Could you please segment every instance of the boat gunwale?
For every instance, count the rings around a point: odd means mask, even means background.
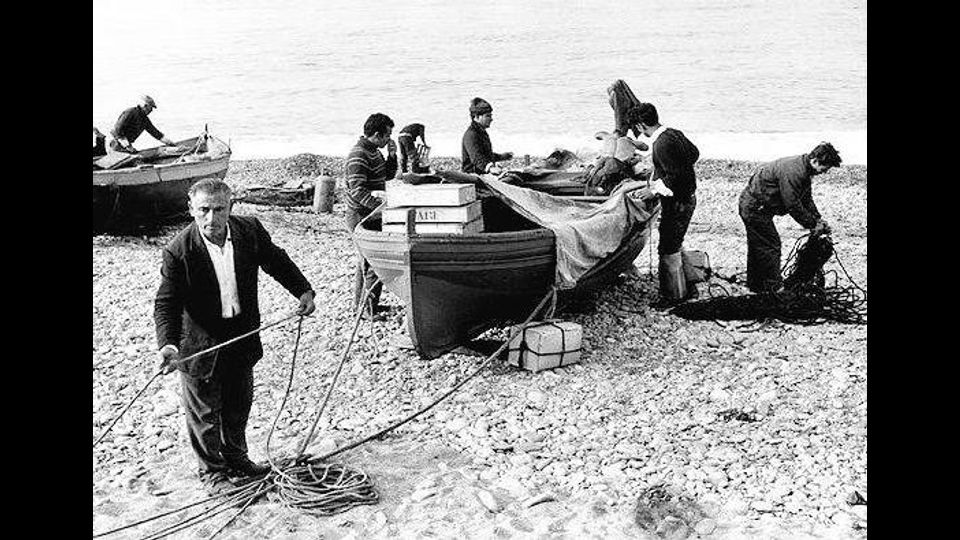
[[[178,178],[163,179],[162,174],[169,174],[175,172],[179,172],[183,169],[196,168],[203,166],[216,166],[223,165],[226,169],[232,156],[232,151],[226,143],[217,137],[209,136],[228,148],[223,155],[208,160],[161,164],[155,165],[147,164],[135,167],[109,170],[97,170],[93,171],[92,185],[104,187],[117,186],[133,186],[155,184],[186,179],[191,176],[185,176]],[[150,182],[122,182],[124,178],[149,171],[156,171],[159,180]],[[214,175],[220,171],[219,167],[209,175]],[[179,142],[196,140],[198,137]]]
[[[424,244],[438,244],[491,243],[514,239],[518,242],[542,239],[555,239],[555,232],[546,227],[516,231],[490,232],[484,232],[464,234],[456,233],[422,233],[386,232],[362,228],[362,222],[357,225],[354,231],[355,238],[373,241],[379,240],[387,243]]]

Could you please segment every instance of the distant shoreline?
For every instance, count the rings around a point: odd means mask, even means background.
[[[272,185],[277,186],[292,179],[317,177],[325,171],[335,178],[343,178],[345,156],[337,156],[303,153],[283,158],[264,158],[231,160],[226,179],[231,184],[237,187],[256,185]],[[703,158],[698,161],[695,167],[699,183],[714,178],[745,181],[761,161]],[[859,183],[867,181],[867,165],[843,164],[840,171],[835,169],[823,177],[818,177],[814,183]],[[460,170],[460,159],[449,157],[431,157],[431,167],[435,170]],[[519,156],[507,162],[501,162],[508,168],[522,168],[524,164],[524,156]],[[531,156],[530,160],[533,165],[546,156]]]
[[[821,141],[831,142],[838,150],[845,164],[867,165],[867,133],[865,129],[785,132],[700,132],[679,126],[669,126],[679,128],[698,146],[702,159],[725,159],[763,162],[808,151]],[[279,159],[305,152],[329,156],[344,155],[356,141],[356,135],[330,133],[299,136],[295,138],[279,140],[261,140],[239,139],[214,130],[215,135],[230,142],[236,159]],[[547,155],[556,148],[562,148],[580,154],[587,154],[599,150],[599,142],[592,138],[592,134],[558,133],[547,135],[503,133],[494,126],[491,131],[494,150],[499,152],[512,151],[516,155]],[[460,158],[460,133],[433,131],[428,127],[427,144],[431,146],[431,157]]]

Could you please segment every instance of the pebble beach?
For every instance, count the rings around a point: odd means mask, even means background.
[[[217,538],[866,538],[867,530],[867,325],[828,323],[807,326],[779,323],[749,326],[720,321],[690,321],[649,307],[657,298],[656,259],[647,246],[635,262],[636,271],[557,315],[584,328],[580,363],[534,374],[497,360],[448,400],[384,437],[339,455],[334,459],[370,475],[381,501],[326,518],[300,513],[267,496],[240,514]],[[257,185],[277,186],[329,172],[339,180],[333,213],[314,213],[310,207],[279,207],[237,203],[233,213],[257,216],[317,290],[317,312],[304,321],[296,365],[291,364],[297,322],[284,323],[263,332],[264,356],[255,369],[255,396],[247,433],[252,460],[295,455],[322,401],[354,324],[351,309],[355,249],[343,224],[342,176],[344,157],[301,154],[290,158],[232,161],[225,181],[238,191]],[[170,375],[154,382],[92,453],[93,531],[95,535],[205,498],[185,432],[178,377]],[[172,225],[148,236],[93,236],[93,436],[97,436],[158,370],[152,304],[160,280],[161,250],[183,225]],[[420,409],[475,369],[483,356],[451,353],[429,361],[394,345],[404,332],[400,299],[385,291],[381,302],[392,307],[381,320],[363,325],[308,451],[319,455],[371,434]],[[756,162],[708,159],[697,162],[698,204],[684,247],[708,252],[713,268],[726,276],[745,270],[746,240],[736,200]],[[832,228],[837,255],[852,279],[867,288],[867,166],[850,165],[813,178],[813,198]],[[264,273],[260,281],[260,307],[264,323],[283,318],[296,308],[296,300]],[[776,219],[786,253],[805,231],[788,216]],[[230,514],[221,515],[172,537],[205,538],[215,532]],[[113,534],[107,538],[140,538],[170,522],[161,520]],[[293,367],[293,386],[267,450],[266,442]],[[434,168],[459,169],[458,158],[434,158]],[[502,340],[507,329],[495,329],[483,337]],[[186,510],[174,513],[168,521],[189,516]]]

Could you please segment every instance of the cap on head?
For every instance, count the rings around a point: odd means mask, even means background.
[[[155,109],[158,108],[154,100],[151,96],[145,94],[140,96],[140,102],[145,105],[148,105]]]
[[[486,100],[476,97],[471,100],[469,109],[471,117],[474,117],[486,114],[492,112],[492,106]]]

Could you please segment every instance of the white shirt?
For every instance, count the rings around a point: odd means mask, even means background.
[[[228,224],[226,234],[226,238],[223,248],[210,241],[201,233],[204,242],[213,265],[219,286],[222,309],[221,314],[225,319],[237,316],[240,312],[240,307],[238,295],[234,262],[234,254],[230,229]]]
[[[652,153],[654,144],[659,137],[665,130],[667,126],[661,125],[649,136],[649,146],[651,159],[650,172],[650,178],[652,178],[655,173],[652,163]]]
[[[662,125],[653,132],[649,138],[650,140],[650,148],[652,152],[653,145],[666,128],[666,126]]]

